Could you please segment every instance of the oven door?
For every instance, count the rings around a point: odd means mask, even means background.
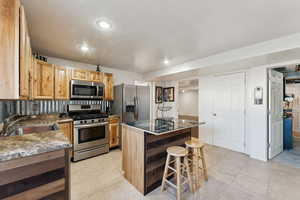
[[[71,98],[74,99],[99,99],[102,97],[100,96],[99,95],[99,84],[92,82],[86,81],[72,80],[71,83]]]
[[[107,144],[109,142],[108,127],[108,122],[104,122],[102,123],[83,125],[74,125],[74,151],[82,150],[83,149],[92,148],[103,144]]]

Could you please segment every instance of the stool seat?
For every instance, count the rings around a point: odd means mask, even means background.
[[[185,144],[187,147],[194,148],[200,148],[204,147],[205,144],[199,140],[195,138],[192,138],[192,139],[185,142]]]
[[[183,157],[187,155],[186,149],[184,147],[176,146],[172,146],[167,148],[167,153],[172,156],[177,157]]]

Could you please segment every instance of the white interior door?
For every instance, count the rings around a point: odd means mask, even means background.
[[[283,96],[283,74],[279,72],[270,69],[269,74],[269,152],[269,159],[271,159],[283,151]]]
[[[214,96],[213,105],[214,105],[213,120],[214,127],[213,142],[214,145],[219,146],[240,152],[245,152],[245,99],[245,74],[243,73],[230,74],[232,75],[220,76],[215,78]]]
[[[198,91],[199,99],[199,120],[207,123],[204,125],[199,126],[199,138],[204,141],[204,142],[209,144],[213,144],[213,131],[214,133],[213,118],[212,114],[213,112],[213,108],[214,88],[214,79],[211,77],[201,77],[199,80],[199,93]]]

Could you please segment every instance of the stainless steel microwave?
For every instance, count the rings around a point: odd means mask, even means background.
[[[71,80],[70,85],[71,86],[70,89],[71,99],[100,99],[104,98],[105,88],[104,84],[102,83],[100,83],[88,81],[75,80]]]

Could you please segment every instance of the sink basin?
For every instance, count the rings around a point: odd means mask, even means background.
[[[52,125],[33,126],[29,126],[17,127],[11,129],[6,135],[9,136],[18,136],[26,134],[38,133],[43,132],[55,130],[59,130],[59,128],[56,124],[52,124]]]

